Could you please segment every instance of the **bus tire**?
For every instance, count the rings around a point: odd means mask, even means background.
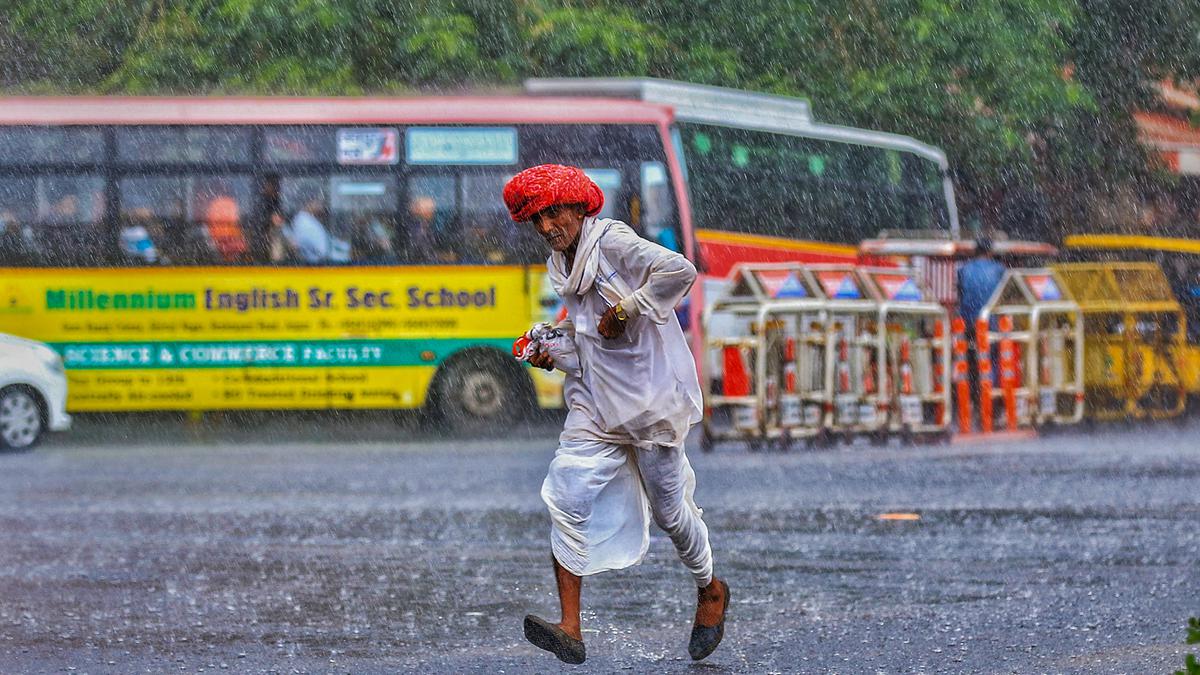
[[[537,403],[531,379],[517,362],[494,349],[474,348],[455,354],[442,364],[431,383],[427,408],[437,426],[468,435],[474,435],[506,429],[528,418]]]
[[[39,395],[31,388],[23,385],[11,385],[0,390],[0,451],[24,451],[33,449],[41,439],[47,426],[48,415],[46,406]]]

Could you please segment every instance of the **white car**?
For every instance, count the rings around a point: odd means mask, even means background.
[[[62,357],[46,344],[0,333],[0,450],[21,450],[33,447],[46,430],[59,431],[69,429],[72,419],[66,412],[67,384]]]

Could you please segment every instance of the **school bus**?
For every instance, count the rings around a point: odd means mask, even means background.
[[[684,242],[674,155],[669,142],[669,108],[621,100],[548,100],[498,96],[343,99],[265,98],[20,97],[0,104],[0,331],[46,341],[62,354],[68,369],[71,411],[370,408],[427,407],[458,426],[489,428],[518,419],[538,401],[551,405],[559,398],[556,377],[519,366],[510,355],[512,340],[533,322],[554,317],[557,302],[545,279],[545,246],[530,229],[511,223],[499,194],[506,180],[522,168],[549,161],[583,166],[606,192],[605,216],[619,218],[664,241]]]
[[[606,193],[604,216],[622,219],[648,238],[686,254],[707,273],[687,312],[696,327],[705,285],[719,282],[735,261],[854,259],[858,237],[884,227],[957,231],[957,214],[942,152],[907,137],[814,123],[801,100],[655,80],[634,94],[612,91],[394,98],[323,98],[13,97],[0,105],[0,331],[47,341],[65,357],[72,411],[370,408],[425,408],[456,426],[490,430],[561,399],[558,377],[518,366],[508,354],[512,340],[535,321],[553,319],[561,308],[545,278],[545,247],[529,228],[511,224],[499,195],[506,180],[524,167],[549,162],[582,166]]]

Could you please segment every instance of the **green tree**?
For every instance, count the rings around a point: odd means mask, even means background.
[[[1025,195],[1042,199],[1061,224],[1088,218],[1088,204],[1123,190],[1144,190],[1163,180],[1137,139],[1131,112],[1154,105],[1153,82],[1168,76],[1195,76],[1200,70],[1200,0],[1149,0],[1137,3],[1109,3],[1102,0],[780,0],[659,0],[449,0],[439,3],[396,3],[384,0],[61,0],[50,11],[43,0],[11,0],[0,9],[0,44],[19,46],[0,74],[7,85],[23,91],[207,93],[211,92],[353,94],[424,88],[512,87],[528,76],[656,76],[808,97],[819,120],[905,133],[947,149],[966,213],[994,225]]]

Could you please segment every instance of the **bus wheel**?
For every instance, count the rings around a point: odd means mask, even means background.
[[[437,423],[455,431],[472,435],[507,428],[524,419],[532,412],[535,398],[530,378],[516,362],[494,350],[478,349],[457,354],[441,366],[431,385],[430,408]]]
[[[37,396],[27,388],[15,384],[0,390],[0,450],[25,450],[33,448],[40,439],[45,427],[46,412]]]

